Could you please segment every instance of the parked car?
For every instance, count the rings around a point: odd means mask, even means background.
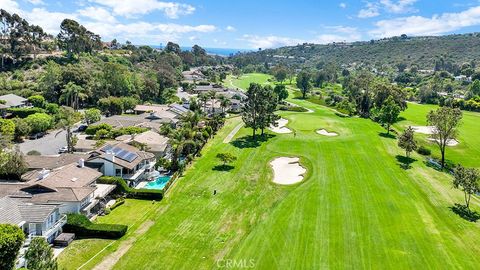
[[[33,140],[38,139],[44,137],[46,133],[44,132],[38,132],[40,133],[36,133],[29,136],[29,139]]]
[[[76,131],[79,132],[84,132],[88,127],[88,125],[80,125],[77,129]]]
[[[69,152],[68,151],[68,147],[66,146],[64,146],[62,147],[58,150],[59,155],[60,154]]]

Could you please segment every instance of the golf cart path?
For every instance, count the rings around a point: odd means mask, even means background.
[[[92,269],[96,270],[100,270],[113,269],[114,266],[124,254],[126,254],[138,237],[144,234],[156,222],[150,221],[152,220],[147,220],[134,232],[134,236],[124,242],[121,243],[119,247],[114,253],[110,254],[101,262]]]
[[[244,123],[243,122],[239,124],[227,135],[223,141],[223,143],[229,143],[239,130],[243,127]]]

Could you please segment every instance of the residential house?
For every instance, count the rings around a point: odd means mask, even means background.
[[[128,127],[134,126],[139,127],[143,127],[159,131],[162,124],[169,123],[175,126],[179,120],[182,115],[186,112],[182,106],[183,111],[179,111],[177,107],[181,107],[180,105],[175,106],[159,105],[137,105],[134,111],[138,114],[132,115],[116,115],[109,117],[103,119],[93,124],[96,125],[104,123],[108,124],[115,128]]]
[[[135,147],[122,142],[112,144],[108,144],[92,152],[90,158],[86,161],[86,165],[93,168],[97,168],[104,175],[121,177],[126,180],[130,186],[135,186],[142,180],[147,180],[155,170],[154,168],[156,161],[155,155],[148,152],[142,151]]]
[[[83,158],[84,160],[89,156],[85,154],[80,154],[62,153],[64,154],[52,155],[29,155],[23,156],[28,169],[30,170],[34,170],[47,169],[51,170],[65,166],[76,162]]]
[[[27,242],[31,237],[38,236],[44,237],[50,244],[62,231],[62,226],[67,222],[66,215],[60,214],[58,204],[49,204],[25,202],[17,198],[12,198],[7,196],[7,197],[0,198],[0,224],[10,224],[19,226],[27,236]]]
[[[0,96],[0,100],[2,100],[6,103],[5,104],[1,104],[9,108],[17,108],[24,107],[28,105],[28,100],[20,96],[13,94],[6,94],[8,95],[4,95]]]
[[[96,180],[103,175],[97,170],[86,167],[82,159],[75,163],[69,164],[65,166],[51,170],[46,169],[34,170],[26,173],[21,177],[24,182],[4,183],[0,183],[0,198],[7,197],[16,198],[28,203],[39,204],[58,204],[60,214],[69,213],[82,213],[88,216],[103,206],[100,201],[104,201],[106,196],[115,189],[115,185],[96,184]]]
[[[139,134],[129,135],[123,135],[116,138],[117,141],[120,141],[133,146],[140,145],[144,146],[146,151],[154,154],[157,158],[165,156],[168,150],[169,146],[168,142],[169,138],[161,135],[158,133],[150,130]]]

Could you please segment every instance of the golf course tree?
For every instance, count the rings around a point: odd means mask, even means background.
[[[401,109],[396,103],[393,98],[394,97],[389,96],[386,100],[381,107],[378,112],[378,120],[382,125],[386,126],[387,131],[387,135],[390,134],[390,126],[396,122],[400,113]]]
[[[261,84],[251,83],[248,89],[246,94],[247,98],[245,102],[242,114],[242,119],[247,127],[252,128],[253,132],[252,136],[255,140],[257,128],[261,130],[263,135],[264,131],[270,124],[274,124],[278,118],[274,113],[278,104],[276,95],[273,91],[273,89],[269,86],[262,87]]]
[[[284,65],[277,65],[272,69],[272,73],[276,80],[276,81],[281,83],[282,85],[283,83],[283,81],[287,78],[288,70]]]
[[[45,238],[41,237],[34,237],[31,242],[27,251],[25,255],[26,265],[28,269],[54,270],[58,269],[57,261],[54,259],[53,254],[52,248],[50,246],[47,242]]]
[[[479,181],[480,177],[480,173],[477,169],[473,168],[466,168],[460,165],[459,165],[454,168],[453,173],[454,176],[453,185],[456,189],[460,189],[464,192],[464,196],[465,206],[468,212],[471,212],[470,208],[470,204],[471,196],[476,193],[480,191],[480,185]]]
[[[285,85],[275,85],[274,89],[273,90],[274,92],[277,96],[279,103],[287,98],[288,98],[288,91],[286,89]]]
[[[411,152],[416,150],[417,148],[417,144],[414,138],[414,130],[410,126],[406,129],[405,129],[401,136],[399,137],[398,142],[398,146],[403,149],[405,150],[407,159],[408,158],[410,158],[410,154]]]
[[[302,98],[305,99],[307,94],[310,90],[312,88],[311,79],[311,74],[308,72],[304,70],[297,75],[296,82],[296,86],[301,90],[302,94]]]
[[[267,128],[271,125],[277,125],[277,120],[281,118],[274,113],[277,108],[278,102],[278,98],[271,86],[267,85],[262,87],[261,86],[260,97],[261,102],[260,105],[260,124],[259,128],[261,129],[261,134],[263,137],[265,128]]]
[[[445,153],[446,147],[449,141],[455,139],[458,133],[457,128],[462,118],[462,114],[461,110],[457,108],[445,107],[441,107],[435,111],[431,111],[427,116],[427,121],[428,125],[433,126],[433,132],[432,137],[439,148],[441,153],[441,168],[443,169],[445,166]]]
[[[230,153],[226,152],[224,153],[219,153],[215,156],[223,163],[222,166],[226,166],[228,162],[229,164],[237,159],[237,157]]]
[[[7,270],[14,269],[16,260],[25,237],[23,232],[19,227],[15,225],[5,224],[0,224],[0,269],[5,269]]]

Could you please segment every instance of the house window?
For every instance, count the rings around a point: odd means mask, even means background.
[[[122,170],[120,169],[115,169],[115,175],[117,176],[121,176]]]

